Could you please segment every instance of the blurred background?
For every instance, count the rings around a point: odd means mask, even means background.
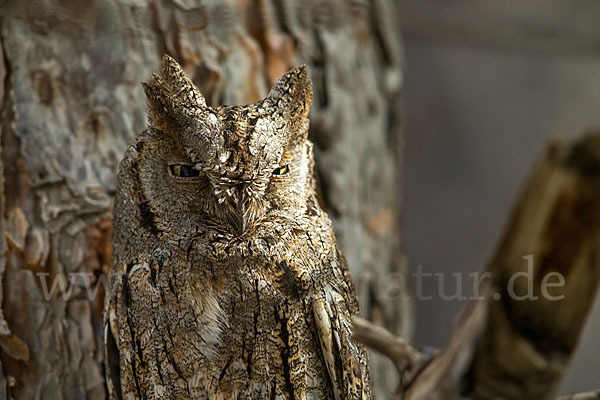
[[[488,0],[466,1],[416,1],[400,0],[399,5],[400,20],[404,38],[407,69],[403,99],[405,119],[403,223],[404,245],[413,271],[421,264],[424,272],[464,272],[463,287],[470,287],[466,274],[482,269],[490,256],[521,185],[550,139],[577,136],[600,125],[600,5],[597,1],[550,1],[500,2]],[[416,301],[416,323],[415,339],[418,345],[444,346],[450,335],[454,318],[463,305],[461,301],[444,301],[437,296],[437,280],[425,279],[423,289],[424,295],[434,295],[431,301]],[[562,388],[563,393],[596,389],[600,386],[600,347],[597,343],[600,333],[600,302],[598,299]],[[455,284],[453,279],[446,279],[447,293],[452,293]]]

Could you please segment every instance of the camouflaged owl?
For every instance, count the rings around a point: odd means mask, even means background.
[[[149,126],[128,150],[120,166],[118,191],[114,206],[114,253],[106,304],[106,367],[110,399],[371,399],[366,350],[352,338],[351,317],[360,313],[347,264],[337,245],[331,223],[316,199],[311,142],[307,138],[313,87],[306,66],[296,67],[280,79],[265,99],[250,105],[211,107],[174,59],[165,55],[160,73],[143,85],[148,100]]]

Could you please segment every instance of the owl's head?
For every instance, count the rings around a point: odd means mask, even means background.
[[[164,56],[160,74],[155,74],[152,80],[143,84],[148,101],[149,123],[149,135],[137,145],[138,161],[136,166],[140,189],[154,221],[161,229],[171,230],[178,226],[209,226],[236,236],[251,235],[254,228],[262,222],[285,216],[289,217],[305,209],[307,200],[312,194],[312,146],[307,140],[308,128],[308,115],[312,100],[312,84],[306,66],[300,66],[290,71],[277,82],[265,99],[249,105],[237,106],[209,107],[198,89],[172,57]]]

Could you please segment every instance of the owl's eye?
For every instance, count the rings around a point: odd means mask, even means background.
[[[272,173],[273,176],[280,176],[285,175],[289,173],[289,169],[288,165],[283,165],[285,166],[281,166],[275,169]]]
[[[190,165],[182,164],[170,164],[169,167],[171,174],[177,177],[184,178],[192,178],[206,175],[203,172],[197,169]]]

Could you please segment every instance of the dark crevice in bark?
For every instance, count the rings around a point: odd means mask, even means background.
[[[331,185],[328,179],[328,175],[324,173],[320,168],[315,168],[316,175],[316,179],[318,186],[322,189],[317,192],[320,194],[320,202],[323,207],[328,210],[328,214],[334,218],[338,218],[342,215],[339,209],[333,203],[330,198],[330,190],[328,189]]]
[[[329,90],[328,86],[327,67],[327,51],[319,30],[316,27],[313,31],[317,53],[312,60],[312,64],[319,73],[319,82],[315,82],[315,86],[319,89],[315,91],[315,104],[321,111],[328,107],[330,101],[328,96]]]

